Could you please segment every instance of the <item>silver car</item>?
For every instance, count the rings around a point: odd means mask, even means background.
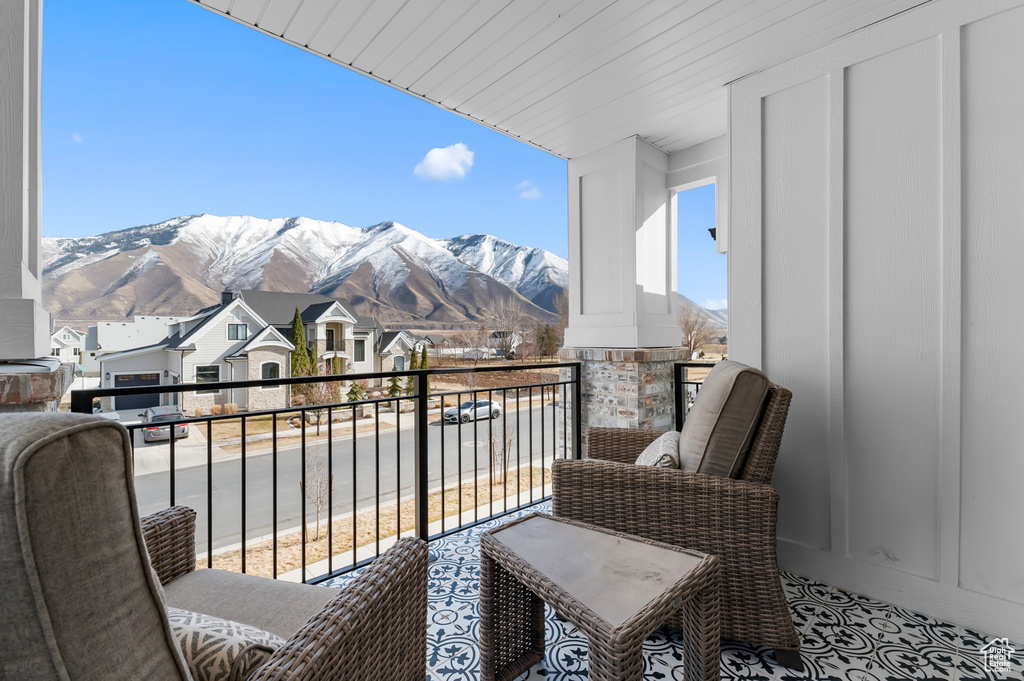
[[[478,400],[474,401],[467,401],[456,407],[450,408],[444,412],[444,417],[445,421],[453,423],[460,421],[464,424],[476,419],[499,418],[502,412],[500,406],[497,402],[486,400]]]
[[[170,440],[170,433],[171,427],[168,422],[178,421],[186,418],[182,412],[176,407],[152,407],[137,415],[148,425],[142,429],[144,442],[149,442],[165,440]],[[188,438],[188,424],[183,423],[174,425],[174,439]],[[167,422],[169,425],[154,425]]]

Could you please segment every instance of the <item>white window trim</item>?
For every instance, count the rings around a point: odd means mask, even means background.
[[[367,343],[366,339],[360,339],[356,338],[358,339],[354,339],[352,354],[353,362],[364,363],[366,362],[366,349]],[[357,359],[357,348],[359,343],[363,343],[363,359]]]
[[[218,377],[217,382],[221,382],[222,372],[222,367],[217,363],[209,365],[193,365],[193,383],[198,384],[198,369],[201,367],[205,368],[208,367],[216,367],[218,372]],[[203,395],[218,396],[222,394],[222,390],[219,389],[215,390],[200,390],[198,389],[195,391],[197,395]]]
[[[249,335],[248,328],[247,324],[243,322],[229,322],[226,326],[226,340],[233,342],[244,341],[249,339]],[[230,336],[232,326],[241,326],[245,327],[245,338],[240,338],[232,339]]]
[[[260,380],[274,380],[272,379],[263,379],[263,367],[268,364],[278,364],[279,379],[282,377],[282,362],[277,360],[268,360],[260,363]],[[260,390],[279,390],[284,386],[278,385],[276,386],[261,386]]]

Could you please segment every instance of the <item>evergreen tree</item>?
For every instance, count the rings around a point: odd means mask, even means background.
[[[295,377],[308,375],[310,372],[311,362],[307,350],[305,336],[305,330],[300,311],[298,307],[296,307],[291,329],[290,340],[295,347],[291,354],[291,376]]]
[[[415,376],[407,376],[405,389],[406,395],[413,395],[415,392]],[[418,362],[418,358],[415,349],[411,352],[409,371],[415,371],[419,369]]]
[[[347,396],[349,402],[356,401],[363,399],[364,393],[361,387],[357,381],[352,381],[352,382],[348,391]]]
[[[390,397],[397,397],[401,395],[401,380],[399,376],[395,375],[388,379],[387,395]],[[393,367],[392,372],[397,371],[397,367]]]
[[[421,370],[425,370],[429,368],[427,354],[426,344],[425,343],[422,345],[421,352],[420,363],[419,367]],[[428,395],[429,393],[429,377],[426,377],[424,383],[425,389]],[[415,347],[412,352],[415,356]]]

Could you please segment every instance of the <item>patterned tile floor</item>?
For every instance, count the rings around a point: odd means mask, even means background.
[[[781,577],[801,640],[805,671],[798,673],[777,665],[771,650],[723,641],[721,679],[761,681],[838,681],[971,680],[1024,679],[1024,649],[1018,644],[1010,671],[1001,673],[986,670],[980,650],[996,638],[786,572]],[[427,681],[470,681],[479,679],[479,536],[483,531],[534,510],[550,513],[549,502],[431,543],[439,558],[430,564],[428,608]],[[558,621],[549,607],[547,616],[546,659],[522,676],[520,680],[575,681],[587,678],[587,639],[571,623]],[[682,643],[676,630],[658,629],[644,645],[644,680],[682,681]],[[329,586],[342,586],[351,576],[334,579]]]

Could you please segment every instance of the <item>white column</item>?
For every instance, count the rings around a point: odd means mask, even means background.
[[[570,302],[569,324],[565,334],[566,348],[640,348],[679,347],[681,338],[677,321],[676,236],[671,222],[669,194],[666,182],[668,155],[635,136],[569,162]]]
[[[40,149],[40,110],[41,0],[7,0],[0,4],[0,321],[0,360],[27,359],[49,355],[50,317],[41,304]]]

